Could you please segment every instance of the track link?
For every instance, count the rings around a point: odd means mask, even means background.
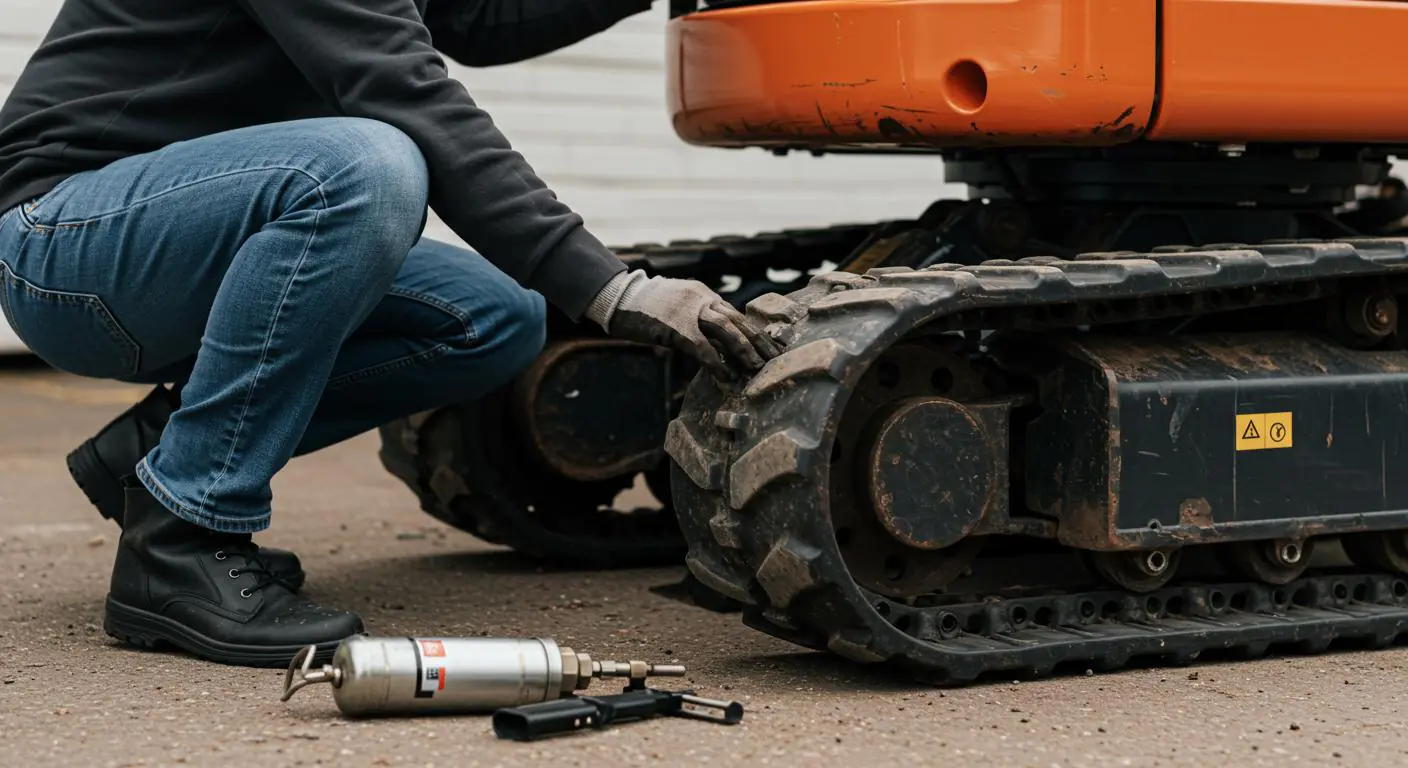
[[[664,510],[625,510],[612,507],[614,496],[632,484],[630,476],[594,483],[575,482],[538,469],[521,457],[502,455],[513,442],[513,427],[505,421],[510,404],[504,391],[474,403],[460,404],[392,422],[381,428],[381,464],[415,493],[422,509],[437,519],[487,541],[570,567],[604,568],[678,564],[685,550],[666,497]],[[856,224],[814,229],[799,229],[748,236],[727,235],[704,240],[682,240],[664,244],[639,244],[614,249],[628,266],[655,275],[695,279],[718,288],[729,277],[736,278],[737,285],[721,294],[740,307],[762,292],[791,289],[806,282],[806,272],[828,261],[840,262],[881,224]],[[803,273],[791,283],[777,283],[770,277],[778,269]],[[593,331],[564,325],[550,328],[553,334],[588,334]]]
[[[1397,280],[1408,266],[1408,238],[1363,239],[1163,249],[1157,252],[1086,254],[1070,261],[1038,258],[969,265],[943,264],[917,271],[901,267],[821,275],[792,296],[763,295],[748,308],[790,347],[743,387],[726,386],[702,375],[689,386],[680,417],[670,425],[666,448],[673,460],[674,502],[689,548],[687,564],[702,584],[747,604],[746,623],[806,647],[825,648],[858,662],[895,664],[928,681],[963,682],[991,672],[1044,673],[1069,662],[1115,669],[1142,655],[1189,661],[1205,651],[1227,648],[1251,657],[1284,642],[1319,651],[1338,638],[1362,638],[1372,645],[1388,644],[1408,630],[1408,580],[1370,573],[1313,574],[1280,588],[1253,583],[1178,584],[1147,594],[1101,591],[1042,596],[983,596],[924,606],[897,603],[860,588],[850,577],[830,524],[829,470],[838,422],[862,375],[884,350],[917,329],[1052,329],[1302,301],[1334,293],[1347,281],[1369,278]]]

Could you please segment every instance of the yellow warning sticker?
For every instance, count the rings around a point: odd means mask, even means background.
[[[1292,412],[1287,412],[1263,414],[1236,414],[1236,450],[1240,451],[1285,448],[1292,448]]]

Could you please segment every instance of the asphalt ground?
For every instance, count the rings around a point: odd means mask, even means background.
[[[101,613],[118,530],[98,517],[67,477],[62,458],[69,449],[142,394],[141,389],[69,378],[27,365],[0,370],[0,753],[13,765],[368,765],[465,766],[522,765],[772,765],[1157,766],[1408,765],[1408,649],[1349,652],[1011,682],[1001,680],[959,689],[931,688],[789,645],[743,627],[735,615],[714,614],[658,596],[648,588],[679,580],[682,568],[583,573],[551,570],[437,523],[418,510],[410,493],[378,466],[373,435],[295,461],[275,480],[275,524],[259,541],[299,551],[309,572],[308,595],[326,604],[358,610],[375,635],[549,636],[600,658],[678,661],[689,666],[686,680],[658,679],[660,687],[689,685],[701,695],[741,700],[748,712],[738,727],[665,718],[531,745],[497,740],[486,717],[348,720],[338,715],[327,687],[310,687],[285,704],[279,701],[282,671],[217,666],[177,654],[132,651],[103,634]]]

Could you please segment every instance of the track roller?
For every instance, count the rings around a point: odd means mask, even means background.
[[[1182,553],[1179,548],[1150,550],[1103,552],[1090,552],[1089,559],[1092,567],[1101,576],[1115,586],[1139,593],[1150,592],[1166,586],[1177,573]]]
[[[1309,566],[1315,549],[1315,541],[1311,539],[1280,539],[1272,540],[1237,542],[1222,547],[1221,555],[1224,563],[1234,572],[1242,577],[1276,585],[1287,584],[1301,577]]]

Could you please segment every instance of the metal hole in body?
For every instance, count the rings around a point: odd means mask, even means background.
[[[900,377],[900,370],[896,364],[888,362],[882,362],[877,368],[877,379],[879,384],[886,388],[893,388],[899,383]]]
[[[953,389],[955,381],[952,372],[945,368],[937,368],[932,371],[930,382],[933,389],[937,394],[946,394]]]
[[[1145,606],[1145,612],[1150,617],[1157,617],[1161,612],[1163,605],[1161,600],[1155,596],[1151,596],[1146,599]]]

